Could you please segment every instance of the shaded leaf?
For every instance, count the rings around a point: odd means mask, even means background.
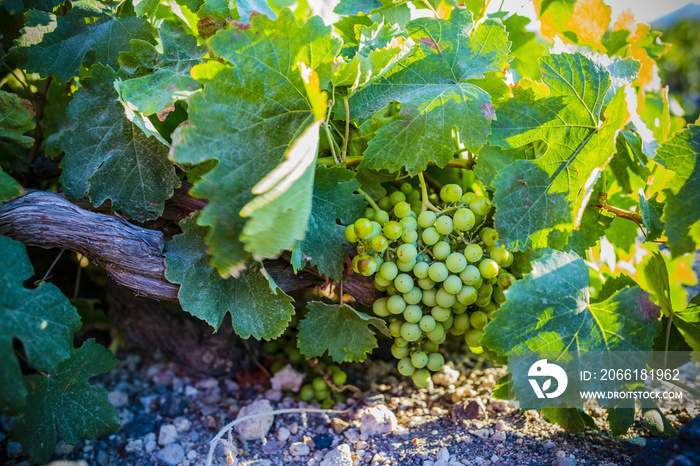
[[[668,191],[669,195],[664,210],[664,217],[669,245],[674,256],[695,251],[700,243],[700,125],[691,125],[673,136],[661,145],[656,154],[654,160],[675,173]]]
[[[0,168],[0,202],[17,197],[21,195],[23,191],[22,187],[16,180],[6,173]]]
[[[377,346],[376,338],[368,326],[371,325],[388,336],[388,330],[383,320],[361,313],[346,305],[331,305],[318,302],[311,302],[307,305],[309,312],[299,324],[298,346],[303,355],[308,358],[321,356],[327,351],[332,359],[337,362],[359,362],[364,360],[368,352]]]
[[[342,0],[335,6],[334,11],[336,14],[344,16],[349,15],[356,15],[359,13],[363,13],[368,14],[375,10],[382,8],[382,3],[378,0]]]
[[[331,38],[330,31],[317,16],[300,27],[289,10],[283,10],[276,23],[261,15],[253,17],[251,28],[221,31],[209,41],[209,48],[228,63],[214,61],[194,67],[191,74],[204,86],[203,91],[194,94],[189,100],[189,124],[178,129],[173,136],[173,158],[178,163],[196,164],[211,160],[219,163],[190,190],[193,195],[210,199],[198,219],[199,224],[211,227],[207,236],[213,265],[225,276],[236,275],[251,254],[262,258],[275,257],[304,238],[310,212],[314,163],[289,189],[286,194],[253,210],[244,218],[238,214],[257,197],[252,190],[267,175],[286,160],[285,155],[314,120],[312,108],[301,73],[300,62],[311,68],[318,78],[318,89],[324,89],[330,80],[333,60],[339,49],[339,41]]]
[[[644,196],[643,190],[639,189],[639,207],[641,212],[644,225],[646,227],[647,233],[645,240],[651,242],[655,241],[661,237],[664,231],[664,225],[661,220],[665,203],[657,202],[658,194],[651,198],[647,201]]]
[[[206,46],[198,46],[196,38],[190,35],[174,20],[165,20],[160,27],[159,32],[163,48],[163,52],[154,68],[153,72],[141,77],[127,80],[119,83],[117,89],[123,99],[133,106],[138,112],[148,115],[155,113],[160,114],[177,100],[185,99],[201,86],[190,76],[190,69],[195,65],[202,62],[202,58],[207,52]]]
[[[18,145],[25,148],[31,147],[34,142],[34,138],[25,134],[34,129],[35,125],[33,120],[34,114],[33,109],[30,102],[22,99],[14,93],[9,93],[4,91],[0,91],[0,141]]]
[[[89,384],[87,380],[96,375],[109,371],[117,366],[118,361],[111,352],[93,340],[86,340],[78,350],[71,347],[70,357],[57,365],[55,370],[46,375],[25,376],[24,381],[28,394],[27,404],[12,421],[9,427],[10,438],[22,444],[23,451],[28,454],[37,462],[45,465],[56,449],[56,431],[67,444],[76,445],[81,438],[91,439],[100,435],[118,430],[122,422],[116,410],[107,399],[107,390]]]
[[[175,236],[166,246],[165,259],[166,270],[165,275],[168,281],[181,285],[178,294],[179,301],[185,311],[205,321],[218,330],[226,314],[230,313],[234,331],[243,338],[270,339],[277,338],[287,326],[294,311],[290,297],[276,287],[259,263],[251,261],[246,264],[246,269],[236,278],[223,279],[210,264],[205,243],[206,228],[198,226],[193,218],[187,218],[180,223],[183,233]]]
[[[509,45],[504,26],[497,20],[486,20],[474,29],[471,12],[457,9],[453,11],[450,20],[421,18],[407,24],[408,34],[420,47],[409,63],[352,96],[349,100],[351,115],[362,124],[393,101],[401,102],[401,110],[393,120],[378,129],[367,150],[360,167],[378,170],[385,169],[396,171],[404,167],[411,173],[423,170],[431,162],[444,167],[453,157],[452,130],[456,125],[467,148],[475,151],[484,143],[494,116],[490,95],[482,89],[464,81],[483,78],[487,71],[501,71],[507,66]]]
[[[250,23],[250,14],[253,12],[264,14],[272,19],[276,19],[277,15],[268,4],[267,0],[236,0],[235,4],[242,23],[246,24]]]
[[[579,408],[544,408],[541,410],[550,422],[555,423],[562,427],[566,432],[574,434],[583,432],[586,428],[597,429],[595,422],[592,417]]]
[[[296,272],[304,266],[307,260],[318,269],[320,273],[336,281],[341,281],[344,268],[344,259],[347,253],[345,245],[349,245],[344,235],[345,225],[350,224],[363,215],[366,205],[362,195],[353,193],[360,187],[360,183],[356,181],[353,172],[341,167],[336,166],[329,168],[320,165],[316,170],[309,229],[305,238],[292,252],[292,263]]]
[[[81,80],[81,88],[76,92],[68,110],[68,115],[78,122],[75,128],[64,133],[57,144],[66,153],[60,164],[63,169],[61,180],[68,198],[77,199],[87,196],[94,205],[100,205],[107,199],[111,200],[113,210],[121,210],[130,217],[142,221],[158,217],[163,211],[164,201],[171,197],[179,182],[172,164],[168,159],[168,147],[153,137],[149,137],[128,118],[113,86],[114,80],[126,78],[123,71],[115,72],[107,67],[96,65],[92,68],[92,76]]]
[[[616,134],[628,119],[624,92],[619,92],[608,102],[608,92],[611,86],[611,77],[607,68],[577,53],[553,55],[540,60],[544,83],[550,88],[550,96],[540,98],[531,90],[516,92],[515,98],[507,100],[496,109],[497,120],[493,125],[489,143],[506,149],[519,147],[538,141],[546,141],[548,148],[544,155],[534,160],[518,160],[498,174],[492,184],[496,188],[494,203],[498,209],[495,226],[501,238],[510,250],[547,247],[549,234],[556,229],[565,236],[578,224],[598,176],[613,153]],[[607,104],[604,121],[600,110]]]
[[[683,336],[687,344],[695,351],[700,351],[700,292],[691,301],[686,309],[675,313],[673,323]]]
[[[566,252],[573,252],[582,257],[586,257],[586,251],[597,244],[600,238],[605,235],[605,231],[609,228],[615,217],[594,209],[586,208],[583,213],[581,222],[579,228],[572,231],[566,246],[562,250]]]
[[[657,329],[659,312],[646,293],[637,287],[621,289],[602,302],[590,303],[588,293],[589,273],[584,261],[575,254],[552,251],[532,263],[532,272],[506,290],[507,302],[493,313],[492,320],[487,326],[481,343],[500,354],[506,354],[513,351],[615,351],[648,351]]]
[[[32,291],[24,287],[23,282],[29,279],[34,273],[23,244],[0,235],[0,387],[0,411],[5,412],[15,410],[24,404],[26,393],[18,360],[13,351],[13,338],[18,340],[22,343],[27,362],[36,370],[52,372],[59,368],[59,363],[69,357],[73,342],[73,334],[81,327],[80,319],[75,309],[57,287],[49,283],[44,282]]]
[[[607,420],[609,424],[611,433],[613,437],[618,437],[625,434],[633,424],[635,419],[635,408],[607,408]]]
[[[66,15],[58,17],[52,14],[36,10],[29,10],[26,14],[27,21],[22,31],[22,36],[15,41],[15,45],[10,51],[9,57],[27,71],[39,73],[42,77],[53,76],[64,82],[77,75],[87,53],[94,52],[94,62],[117,69],[119,65],[118,60],[120,51],[129,49],[129,40],[139,39],[154,43],[151,25],[143,18],[116,18],[111,8],[92,0],[77,0]]]

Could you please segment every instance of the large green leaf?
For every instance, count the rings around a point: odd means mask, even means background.
[[[33,137],[24,134],[34,129],[35,125],[33,121],[33,112],[31,105],[28,101],[24,101],[16,94],[0,91],[0,141],[18,145],[25,148],[29,148],[33,145],[34,141]]]
[[[219,164],[196,184],[190,193],[210,200],[198,219],[199,224],[211,227],[207,237],[213,264],[224,276],[236,275],[251,253],[258,258],[275,257],[304,238],[310,212],[314,163],[285,190],[287,185],[280,183],[275,190],[275,195],[256,196],[252,191],[295,150],[295,144],[308,135],[304,130],[314,128],[313,102],[308,99],[300,62],[317,73],[320,89],[329,84],[334,58],[339,48],[339,41],[331,38],[330,31],[317,16],[300,27],[290,11],[284,9],[275,23],[262,15],[252,17],[252,27],[221,31],[209,41],[210,49],[228,63],[214,61],[194,67],[191,74],[204,86],[203,91],[195,94],[189,99],[190,124],[179,129],[173,136],[173,155],[176,162],[194,164],[214,159]],[[315,141],[308,139],[298,149],[318,143],[317,135]]]
[[[0,168],[0,202],[4,202],[2,201],[16,197],[22,194],[22,186],[14,179],[10,175],[6,173]]]
[[[639,189],[639,207],[641,212],[644,225],[647,231],[645,241],[652,242],[660,238],[664,231],[664,225],[661,219],[665,203],[658,201],[658,194],[648,200],[645,198],[643,190]]]
[[[26,405],[13,420],[9,427],[10,439],[21,443],[24,452],[30,455],[37,463],[46,464],[56,449],[56,431],[66,443],[74,445],[82,438],[90,439],[119,429],[121,422],[116,410],[107,399],[107,390],[88,384],[89,378],[108,371],[117,366],[118,361],[111,352],[93,340],[86,340],[78,350],[71,347],[70,357],[46,375],[34,375],[23,378],[28,393]]]
[[[307,305],[309,312],[299,324],[298,346],[303,355],[308,358],[321,356],[327,351],[333,360],[337,362],[356,362],[363,361],[368,353],[378,345],[374,333],[369,328],[370,324],[388,336],[388,330],[384,321],[357,311],[347,305],[326,304],[319,302],[311,302]]]
[[[226,314],[230,312],[234,331],[243,338],[273,339],[279,336],[287,326],[294,311],[290,297],[276,287],[259,263],[250,261],[238,278],[223,279],[210,264],[205,243],[206,228],[196,225],[194,219],[188,218],[180,222],[184,234],[177,235],[166,245],[165,262],[167,279],[173,283],[180,284],[178,298],[184,310],[208,323],[218,330]]]
[[[583,432],[586,428],[597,429],[595,422],[592,417],[579,408],[560,408],[554,407],[552,408],[543,408],[542,412],[550,422],[555,423],[562,427],[567,432],[572,434]]]
[[[688,306],[685,310],[677,312],[674,315],[673,323],[678,329],[683,336],[687,344],[695,351],[700,351],[700,293],[698,293],[690,302]]]
[[[67,81],[77,74],[87,54],[91,52],[95,55],[93,63],[99,63],[117,69],[119,52],[129,49],[129,40],[140,39],[155,43],[152,33],[152,26],[143,18],[117,18],[113,8],[93,0],[79,0],[73,3],[70,11],[64,16],[56,16],[50,13],[30,9],[26,14],[26,23],[21,37],[16,40],[8,58],[27,71],[39,73],[42,77],[55,76],[61,81]]]
[[[334,11],[336,14],[345,16],[350,15],[355,15],[358,13],[363,13],[368,14],[374,10],[382,8],[383,4],[378,0],[342,0],[335,6]]]
[[[591,247],[595,246],[608,228],[609,228],[615,217],[597,210],[586,208],[583,214],[579,228],[573,231],[569,237],[565,247],[561,250],[568,252],[574,252],[581,257],[586,257],[586,251]]]
[[[532,263],[532,272],[506,290],[507,302],[494,312],[492,321],[487,326],[482,343],[499,354],[506,355],[513,351],[649,351],[658,327],[659,309],[649,299],[648,295],[638,287],[623,288],[602,302],[590,303],[588,290],[589,282],[589,271],[583,260],[575,254],[556,251],[550,251]]]
[[[629,429],[633,424],[635,419],[635,408],[607,408],[607,418],[610,428],[611,433],[613,437],[618,437],[621,435],[626,434]]]
[[[510,66],[521,75],[530,78],[539,80],[541,76],[537,61],[539,57],[549,54],[546,46],[536,40],[537,34],[529,31],[525,27],[532,21],[528,18],[514,14],[504,20],[504,24],[508,33],[508,38],[512,42],[511,51],[514,58]]]
[[[23,284],[34,272],[22,244],[4,236],[0,236],[0,387],[0,412],[5,412],[19,408],[25,401],[26,391],[22,382],[20,365],[13,351],[13,340],[17,339],[22,343],[27,361],[34,369],[42,371],[55,371],[58,364],[69,356],[74,334],[80,327],[80,317],[68,300],[53,284],[43,283],[33,290],[26,289]]]
[[[509,46],[505,29],[499,21],[488,19],[475,28],[470,11],[456,9],[449,20],[421,18],[407,24],[408,35],[419,45],[419,49],[407,64],[399,63],[393,73],[379,80],[349,98],[351,117],[359,123],[367,121],[378,111],[394,100],[401,103],[401,112],[390,122],[378,129],[365,154],[361,168],[398,170],[404,167],[411,173],[423,170],[431,162],[444,167],[453,157],[454,146],[452,137],[453,127],[457,127],[466,148],[477,150],[485,141],[495,116],[489,93],[466,80],[482,78],[487,71],[501,71],[507,67]]]
[[[273,19],[277,19],[277,15],[269,5],[267,0],[236,0],[235,2],[236,8],[242,22],[246,24],[250,22],[250,16],[252,12],[255,12],[263,14]]]
[[[146,75],[119,83],[118,89],[123,99],[132,105],[140,112],[147,115],[155,113],[160,114],[177,100],[185,99],[193,92],[199,89],[199,84],[190,76],[190,69],[195,65],[202,62],[202,57],[207,54],[206,46],[198,46],[196,38],[190,35],[174,20],[167,20],[162,23],[159,32],[164,53],[159,57],[154,70]]]
[[[700,244],[700,125],[690,125],[663,143],[657,152],[654,160],[676,173],[670,184],[668,199],[664,211],[664,216],[669,245],[674,256],[689,252],[695,251],[697,244]]]
[[[629,81],[628,71],[638,65],[632,59],[622,60],[618,59],[606,67],[580,54],[556,54],[542,59],[540,67],[544,81],[550,90],[550,96],[538,98],[532,91],[516,92],[515,97],[505,102],[496,109],[497,120],[492,126],[489,144],[507,148],[515,148],[538,141],[545,141],[548,147],[544,155],[534,160],[519,160],[502,171],[492,182],[496,189],[494,201],[498,209],[495,226],[508,249],[523,250],[531,247],[540,248],[548,245],[548,237],[555,229],[565,236],[580,222],[580,216],[599,172],[613,154],[616,134],[628,119],[624,92],[617,92],[613,98],[609,90]],[[616,73],[611,80],[610,68]],[[607,107],[604,118],[602,113],[603,106]]]
[[[309,230],[303,242],[294,248],[292,256],[292,263],[296,271],[304,267],[307,260],[313,265],[317,267],[320,273],[338,281],[342,278],[344,261],[347,251],[344,245],[349,245],[344,235],[344,226],[352,223],[358,218],[362,216],[366,206],[362,196],[354,193],[360,186],[353,173],[342,167],[335,167],[327,168],[322,166],[317,168],[313,194],[311,214],[309,221]]]
[[[87,196],[94,205],[99,205],[110,198],[114,210],[121,210],[130,217],[141,221],[158,217],[162,212],[165,200],[171,197],[179,182],[172,164],[168,159],[168,147],[153,137],[149,137],[131,121],[119,101],[112,82],[127,77],[123,71],[115,72],[111,68],[100,65],[95,65],[89,78],[81,79],[81,88],[77,91],[68,109],[68,115],[77,121],[75,128],[63,134],[57,145],[66,153],[61,163],[63,170],[61,180],[68,197],[75,199]]]

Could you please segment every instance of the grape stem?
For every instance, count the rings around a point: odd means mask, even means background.
[[[421,213],[429,209],[435,212],[439,212],[439,209],[434,206],[429,200],[428,197],[427,188],[424,175],[421,171],[418,175],[420,181],[421,189],[422,197],[421,195],[422,200],[422,204]]]
[[[365,197],[365,199],[375,211],[379,211],[382,210],[370,196],[361,189],[358,189],[357,192]]]

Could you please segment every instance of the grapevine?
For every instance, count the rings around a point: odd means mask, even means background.
[[[517,355],[547,352],[564,365],[569,355],[662,354],[662,366],[673,365],[672,353],[700,352],[700,297],[690,291],[697,281],[692,262],[700,244],[700,121],[696,113],[683,114],[683,94],[664,86],[659,70],[676,67],[678,52],[667,63],[668,37],[625,12],[614,18],[605,0],[535,0],[533,17],[494,9],[492,2],[338,0],[334,18],[317,16],[307,2],[189,0],[172,3],[142,0],[3,2],[0,85],[0,361],[0,415],[13,417],[7,432],[38,462],[47,462],[55,450],[57,435],[72,442],[117,429],[120,419],[102,390],[87,381],[117,364],[110,352],[91,341],[75,346],[89,326],[94,303],[107,310],[115,292],[104,285],[106,275],[139,296],[174,302],[174,314],[215,334],[263,341],[259,370],[268,377],[288,364],[307,376],[299,391],[285,394],[327,408],[358,395],[346,363],[362,363],[381,345],[389,346],[398,372],[419,389],[430,386],[433,375],[471,352],[509,369],[493,396],[532,402],[531,381]],[[571,432],[589,427],[581,401],[548,405],[546,400],[532,406]],[[605,406],[612,435],[623,435],[635,421],[635,407],[664,421],[664,433],[673,432],[655,402],[649,405]],[[175,360],[208,342],[194,333],[187,348],[168,349]],[[158,342],[168,342],[168,328],[157,328]],[[67,409],[66,399],[95,409]],[[211,371],[228,366],[211,357]],[[67,252],[27,250],[27,245]],[[678,382],[689,395],[695,388]]]

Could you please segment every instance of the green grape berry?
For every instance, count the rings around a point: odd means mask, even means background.
[[[354,243],[358,241],[358,238],[356,234],[354,229],[354,225],[348,225],[345,229],[344,233],[345,237],[350,243]]]
[[[454,230],[453,221],[451,217],[446,215],[442,215],[436,220],[434,228],[439,234],[444,236],[449,235]]]
[[[461,279],[456,275],[449,275],[443,283],[442,288],[448,293],[452,295],[456,295],[462,289],[463,285]]]
[[[456,329],[460,334],[470,329],[470,316],[465,313],[454,316],[453,327],[453,333]]]
[[[421,235],[422,240],[426,245],[431,246],[437,243],[440,239],[440,235],[434,227],[431,227],[424,229]]]
[[[424,388],[429,386],[431,379],[430,372],[425,369],[417,369],[412,375],[412,379],[415,385],[420,388]]]
[[[439,306],[434,306],[431,310],[431,315],[435,320],[437,322],[443,322],[450,318],[451,313],[450,309]]]
[[[483,249],[477,244],[470,244],[465,248],[464,255],[467,260],[474,263],[479,261],[483,255]]]
[[[367,239],[371,235],[373,231],[373,227],[372,222],[368,219],[364,218],[360,218],[354,222],[353,227],[356,237],[362,239]]]
[[[500,287],[495,287],[491,296],[493,301],[497,304],[500,305],[504,304],[507,300],[507,299],[504,292],[503,291]]]
[[[474,214],[470,209],[463,208],[456,211],[453,216],[453,222],[455,230],[463,231],[467,231],[471,230],[475,226],[476,218]]]
[[[449,243],[445,241],[438,241],[434,246],[433,244],[432,250],[434,257],[438,260],[443,261],[447,259],[451,252],[451,248]]]
[[[400,273],[394,281],[394,285],[399,293],[407,293],[412,290],[414,286],[414,282],[412,277],[405,273]]]
[[[486,246],[494,246],[498,238],[498,234],[495,229],[487,227],[482,229],[479,233],[479,235]]]
[[[410,261],[404,261],[400,260],[396,263],[399,271],[404,272],[411,272],[416,263],[416,259],[414,259]]]
[[[325,380],[321,377],[317,377],[312,380],[312,386],[315,392],[316,391],[321,391],[326,389],[327,387]]]
[[[456,297],[459,303],[467,306],[473,304],[477,301],[478,297],[478,290],[472,286],[466,285],[457,293]]]
[[[404,311],[403,316],[406,321],[410,323],[418,323],[423,316],[422,310],[419,306],[415,305],[408,305]]]
[[[415,286],[408,292],[403,294],[404,301],[409,305],[415,305],[421,302],[423,293],[419,287]]]
[[[448,269],[443,263],[439,262],[434,262],[429,268],[428,275],[431,280],[437,283],[444,281],[448,277],[449,273]]]
[[[408,216],[410,217],[405,217],[401,219],[400,220],[399,222],[402,229],[404,230],[408,229],[412,230],[416,230],[418,226],[417,220],[415,218]]]
[[[462,193],[462,189],[459,185],[455,184],[447,184],[443,186],[440,192],[440,197],[443,202],[448,203],[456,202],[461,199]]]
[[[419,326],[422,331],[428,333],[434,330],[436,326],[436,322],[435,318],[431,315],[423,315],[419,322]]]
[[[481,275],[484,279],[490,279],[494,278],[498,275],[499,269],[498,264],[492,259],[483,259],[479,264],[478,268]]]
[[[389,197],[392,206],[394,206],[401,202],[405,202],[406,201],[406,197],[404,193],[400,191],[396,191],[392,193],[391,193]],[[384,209],[387,210],[389,209]]]
[[[391,352],[393,356],[397,359],[402,359],[408,356],[410,352],[410,351],[408,346],[399,346],[394,343],[391,348]]]
[[[382,226],[384,226],[390,219],[388,212],[384,210],[379,210],[375,212],[373,220],[380,224]]]
[[[434,288],[436,284],[433,280],[428,277],[429,278],[426,278],[418,279],[417,283],[420,288],[425,291],[430,290]]]
[[[465,285],[472,286],[476,288],[476,284],[478,283],[481,278],[481,275],[478,268],[473,265],[468,265],[459,275],[460,278]]]
[[[497,280],[497,286],[503,290],[506,290],[515,283],[516,279],[512,274],[505,272],[506,273],[499,274]]]
[[[313,400],[315,395],[313,387],[309,384],[304,384],[301,388],[299,397],[302,401],[309,402]]]
[[[385,197],[381,198],[377,203],[379,207],[383,210],[388,212],[392,209],[393,205],[389,197],[385,196]]]
[[[395,320],[389,323],[389,331],[391,335],[395,338],[400,337],[401,335],[401,328],[403,324],[403,322],[399,320]]]
[[[457,252],[452,252],[445,260],[445,264],[449,272],[457,274],[461,272],[467,267],[468,263],[464,255]],[[432,250],[434,251],[435,246]]]
[[[427,210],[419,215],[417,219],[418,224],[421,228],[426,229],[433,226],[437,218],[436,214],[429,210]]]
[[[499,247],[495,247],[489,251],[490,258],[494,260],[500,266],[504,266],[505,263],[511,258],[512,254],[508,251]]]
[[[392,262],[383,262],[379,269],[379,276],[385,280],[393,281],[398,274],[398,269],[396,264]]]
[[[400,360],[397,364],[397,368],[400,374],[404,376],[411,376],[416,370],[411,361],[411,357],[405,357]]]
[[[375,259],[371,256],[367,255],[362,255],[357,263],[357,269],[360,274],[364,276],[371,276],[376,270],[376,263]]]
[[[400,261],[409,262],[415,259],[417,255],[417,251],[416,247],[412,244],[401,244],[397,249],[396,253],[397,257]]]
[[[417,341],[422,335],[422,331],[417,323],[404,322],[401,328],[401,337],[405,339],[410,342]]]
[[[384,224],[383,229],[383,233],[385,237],[391,240],[394,240],[400,237],[402,233],[402,229],[399,223],[395,221],[389,221]]]
[[[387,308],[387,304],[388,298],[383,297],[374,301],[373,306],[373,312],[379,317],[385,317],[391,314]]]
[[[398,218],[401,219],[408,216],[411,211],[411,207],[409,203],[405,202],[399,202],[394,206],[393,211],[394,215]]]
[[[480,341],[484,334],[483,330],[477,329],[471,329],[464,334],[465,341],[469,347],[480,347]]]
[[[372,248],[375,251],[379,253],[384,252],[388,246],[389,243],[387,238],[382,234],[376,236],[371,240],[370,244]]]
[[[404,230],[401,236],[401,240],[405,243],[414,243],[417,241],[418,237],[417,232],[413,229],[408,229]]]
[[[478,329],[482,329],[488,322],[488,317],[485,312],[479,311],[473,311],[470,316],[470,324],[472,328]]]
[[[406,305],[405,301],[401,295],[396,295],[388,297],[386,304],[387,308],[390,313],[395,315],[402,314],[405,309]]]
[[[422,292],[422,296],[421,300],[423,304],[429,307],[435,306],[437,304],[436,301],[436,291],[433,287],[433,289],[423,290]]]
[[[417,262],[414,266],[412,270],[415,277],[419,279],[428,277],[429,265],[428,263],[424,262],[420,261],[422,262]]]
[[[474,214],[480,216],[484,216],[490,211],[491,207],[490,201],[486,198],[482,196],[478,196],[470,200],[469,205],[470,210],[472,210]]]
[[[401,192],[402,192],[407,196],[413,191],[413,187],[407,182],[403,182],[400,188]]]
[[[332,374],[331,379],[334,385],[338,387],[342,386],[346,383],[347,379],[347,375],[344,371],[340,370],[336,371],[335,370]]]
[[[419,351],[414,353],[413,353],[411,357],[411,361],[414,367],[418,369],[425,367],[429,360],[428,356],[425,352]]]
[[[428,354],[428,358],[427,367],[430,371],[437,372],[443,368],[444,364],[444,358],[441,354],[434,352]]]

